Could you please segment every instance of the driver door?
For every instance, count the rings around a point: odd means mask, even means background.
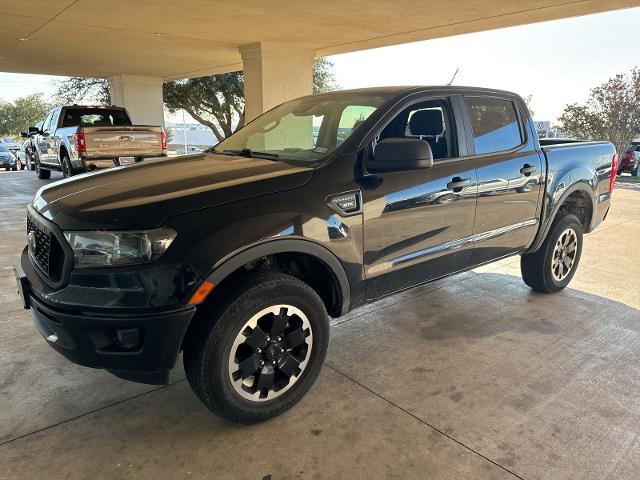
[[[366,176],[363,182],[364,252],[367,298],[372,299],[444,276],[466,268],[470,265],[472,249],[471,239],[476,207],[477,183],[475,169],[469,160],[460,157],[457,141],[463,131],[455,123],[450,98],[425,99],[404,109],[381,132],[378,138],[417,137],[429,142],[434,153],[434,162],[431,168],[392,172]],[[411,120],[416,112],[429,109],[431,113],[422,116],[429,120],[422,125]],[[438,115],[440,111],[442,125],[438,126]]]

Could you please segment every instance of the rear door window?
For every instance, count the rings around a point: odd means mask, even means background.
[[[465,97],[465,103],[473,132],[475,153],[477,155],[510,150],[521,145],[523,141],[515,105],[511,100],[489,97]]]

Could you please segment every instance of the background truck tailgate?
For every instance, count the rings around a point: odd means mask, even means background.
[[[132,127],[85,127],[82,129],[85,134],[86,150],[86,157],[103,157],[146,156],[163,155],[161,132],[161,127],[132,126]]]

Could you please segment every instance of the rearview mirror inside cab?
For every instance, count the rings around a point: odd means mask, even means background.
[[[20,137],[23,138],[28,138],[29,135],[28,132],[23,132],[25,131],[21,132],[20,133]]]
[[[429,143],[423,140],[415,138],[387,138],[382,140],[376,145],[373,159],[368,161],[366,165],[368,171],[373,173],[402,171],[429,168],[433,166],[433,156]]]
[[[29,127],[28,131],[28,135],[38,134],[40,131],[38,127]]]

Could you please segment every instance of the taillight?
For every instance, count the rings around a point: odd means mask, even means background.
[[[612,158],[612,169],[610,179],[609,190],[610,194],[613,190],[616,177],[617,173],[618,163],[618,155],[614,154]]]
[[[163,129],[161,132],[161,136],[162,148],[165,152],[167,149],[167,136],[165,131]]]
[[[80,133],[74,133],[73,136],[73,141],[75,145],[77,152],[86,152],[85,134],[82,132],[78,132]]]

